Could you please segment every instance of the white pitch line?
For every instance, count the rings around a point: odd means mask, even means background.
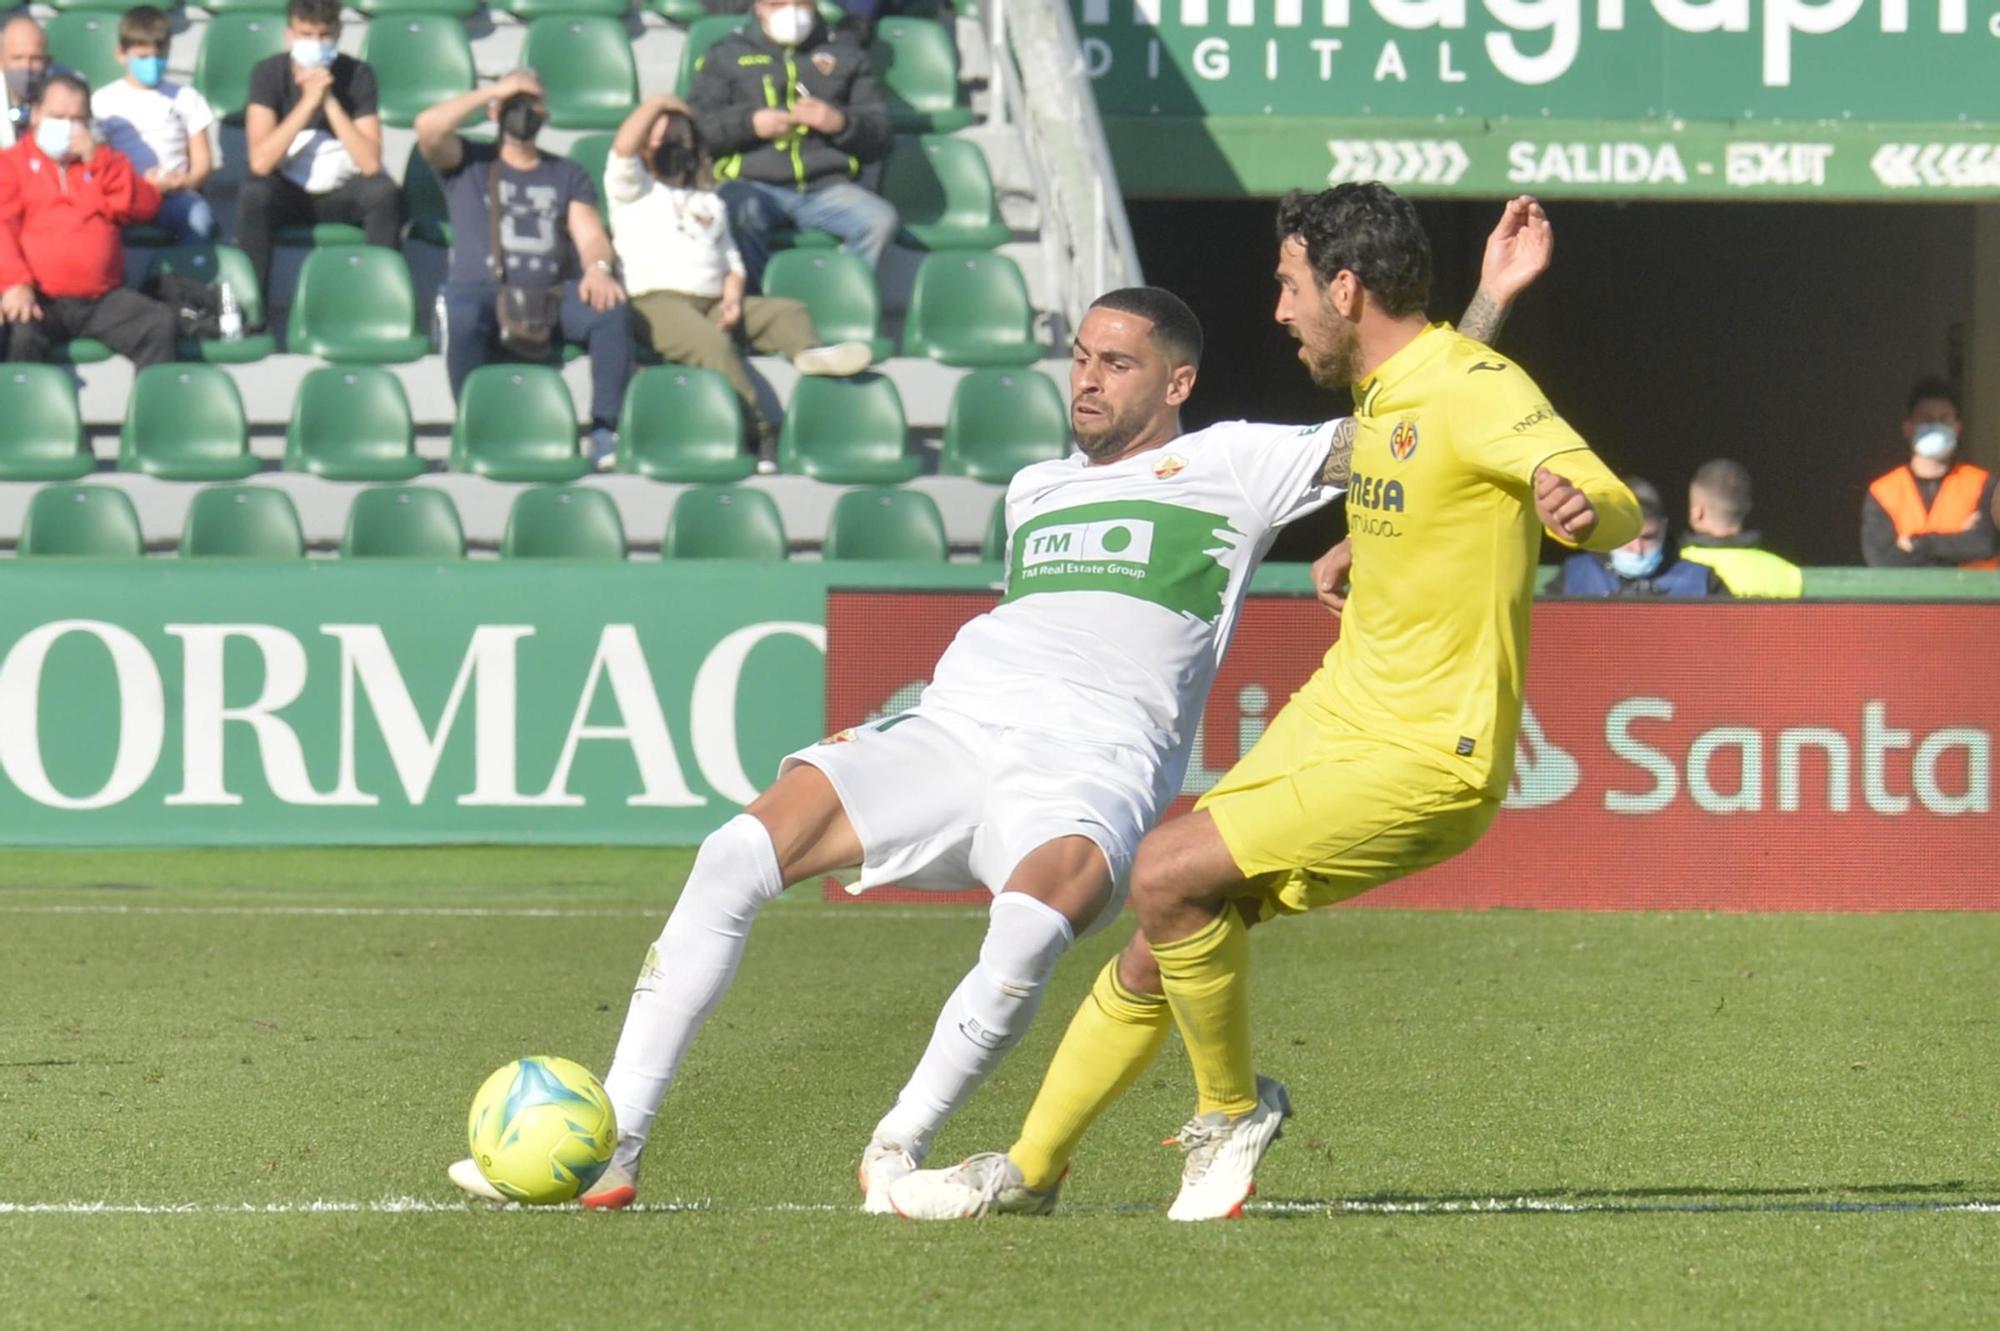
[[[157,906],[114,904],[0,905],[0,914],[40,915],[243,916],[331,918],[380,918],[384,917],[566,919],[663,919],[667,908],[462,907],[370,907],[255,905],[231,906]],[[814,920],[833,918],[909,920],[964,919],[980,908],[942,903],[938,906],[907,908],[865,906],[845,907],[817,901],[799,901],[780,905],[777,918],[801,911],[812,911]]]

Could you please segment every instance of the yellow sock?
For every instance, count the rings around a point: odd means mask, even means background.
[[[1236,1118],[1256,1107],[1257,1094],[1249,1040],[1247,927],[1236,910],[1227,907],[1213,922],[1186,938],[1152,946],[1168,1001],[1181,1033],[1198,1086],[1197,1113],[1220,1112]]]
[[[1073,1151],[1094,1119],[1125,1092],[1157,1055],[1173,1022],[1164,998],[1134,993],[1118,981],[1116,956],[1102,970],[1068,1028],[1009,1156],[1022,1171],[1028,1188],[1048,1188],[1061,1178]]]

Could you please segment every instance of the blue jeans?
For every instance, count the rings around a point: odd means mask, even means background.
[[[634,369],[634,347],[629,307],[621,303],[608,311],[598,312],[580,298],[576,281],[564,285],[560,333],[563,341],[587,346],[592,380],[591,423],[594,428],[616,429],[624,394]],[[471,372],[489,361],[497,347],[497,289],[493,284],[445,284],[446,309],[446,368],[455,402]]]
[[[218,235],[217,221],[208,202],[200,193],[191,190],[171,192],[162,196],[162,203],[154,223],[173,233],[176,243],[213,241]]]
[[[805,192],[757,181],[737,180],[720,185],[719,192],[727,208],[730,226],[752,282],[760,283],[777,234],[792,230],[820,229],[839,238],[844,249],[858,256],[874,268],[901,225],[895,207],[880,196],[852,182],[843,181]]]

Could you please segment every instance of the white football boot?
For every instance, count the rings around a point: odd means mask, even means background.
[[[640,1168],[640,1154],[643,1149],[643,1141],[626,1137],[621,1139],[610,1163],[594,1183],[579,1196],[578,1201],[586,1210],[622,1210],[635,1202]]]
[[[1254,1175],[1264,1152],[1281,1134],[1283,1120],[1292,1114],[1287,1090],[1281,1083],[1259,1075],[1257,1104],[1251,1112],[1233,1119],[1219,1113],[1201,1114],[1190,1120],[1176,1137],[1167,1140],[1185,1152],[1182,1186],[1167,1215],[1176,1222],[1242,1218],[1244,1202],[1255,1193]]]
[[[979,1153],[947,1169],[916,1170],[895,1181],[888,1189],[889,1202],[895,1213],[909,1219],[930,1220],[972,1219],[990,1214],[1047,1215],[1055,1209],[1062,1181],[1044,1190],[1029,1189],[1020,1170],[1004,1153]]]
[[[890,1202],[889,1194],[892,1183],[918,1170],[919,1162],[901,1145],[874,1138],[866,1147],[857,1170],[857,1177],[863,1196],[863,1212],[871,1214],[892,1215],[896,1212]]]
[[[472,1158],[463,1158],[448,1167],[448,1176],[452,1183],[471,1196],[490,1202],[504,1204],[509,1200],[489,1183]]]

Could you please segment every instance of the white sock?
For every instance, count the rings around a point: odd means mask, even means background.
[[[1004,892],[995,898],[979,959],[944,1005],[927,1048],[896,1104],[875,1128],[875,1138],[903,1146],[920,1162],[926,1157],[934,1133],[970,1096],[1030,1026],[1054,964],[1073,941],[1072,926],[1062,914],[1040,900],[1019,892]]]
[[[688,1046],[734,979],[756,911],[785,890],[773,844],[761,821],[740,814],[704,840],[685,887],[638,977],[611,1068],[603,1083],[615,1109],[621,1139],[642,1144]]]

